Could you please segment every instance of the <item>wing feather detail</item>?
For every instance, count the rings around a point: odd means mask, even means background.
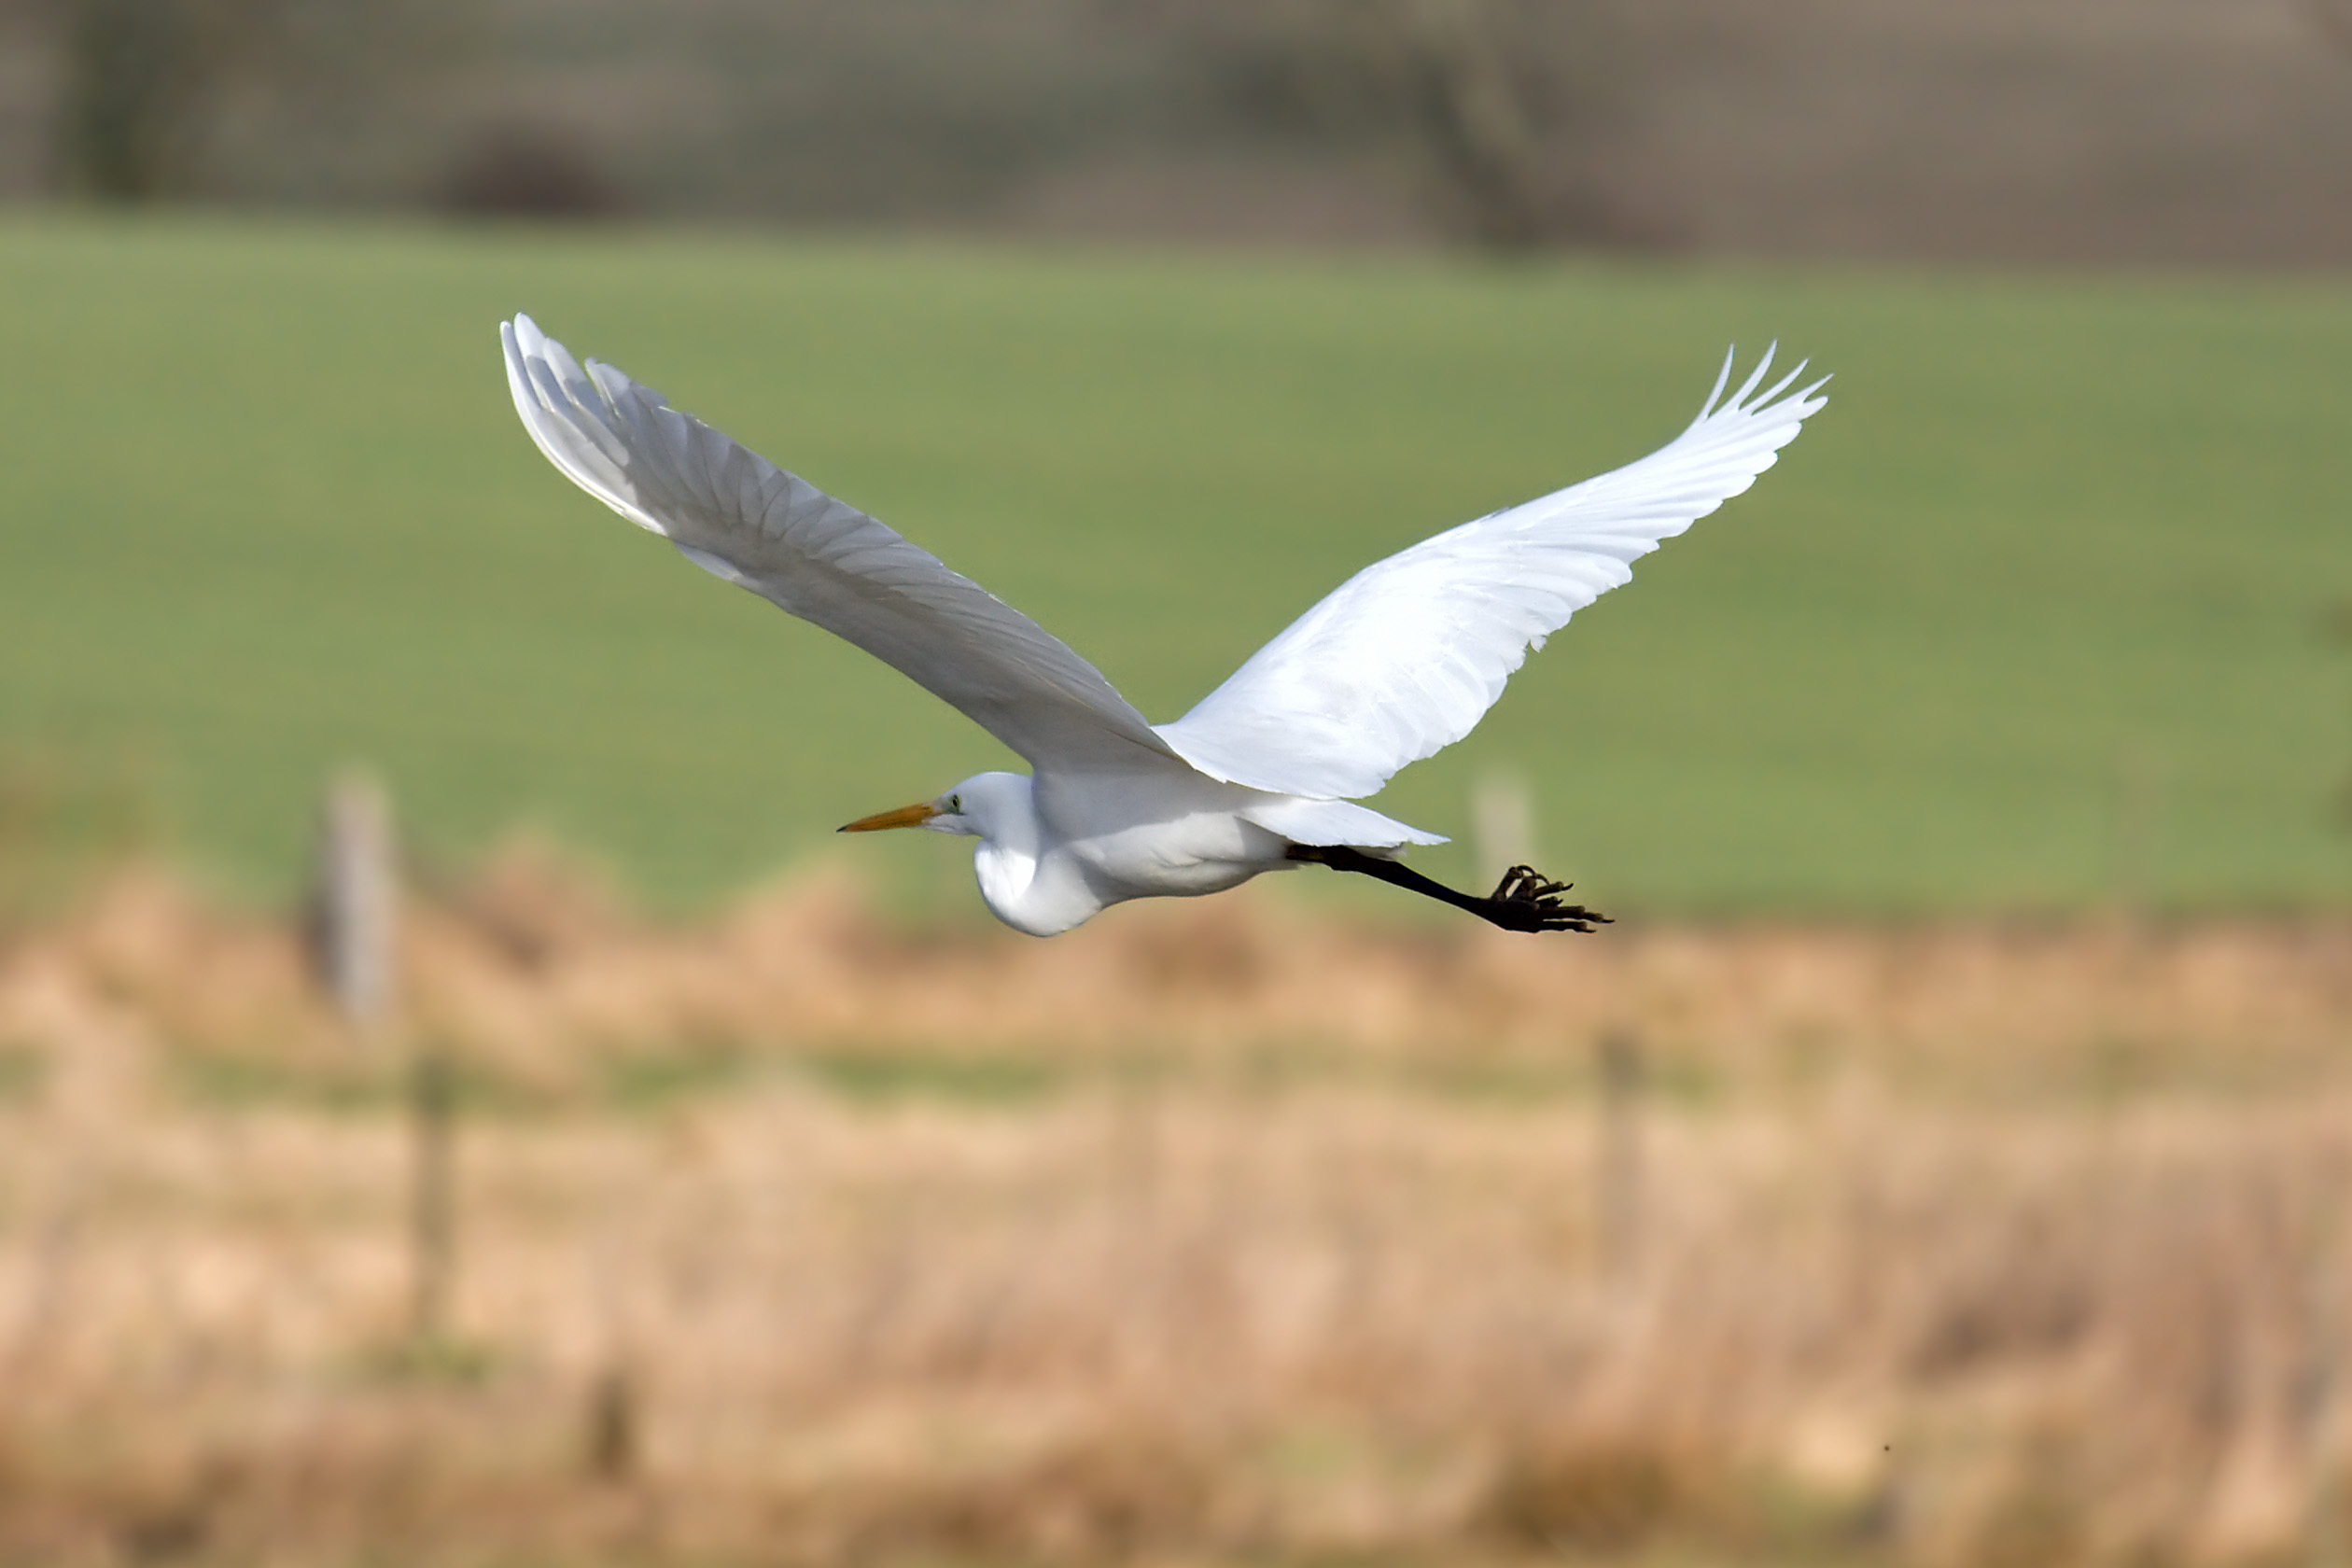
[[[1182,757],[1213,777],[1261,790],[1328,800],[1374,794],[1399,769],[1464,737],[1486,713],[1530,651],[1603,593],[1630,580],[1631,563],[1751,486],[1823,403],[1821,380],[1791,392],[1804,365],[1760,391],[1773,357],[1771,350],[1729,398],[1730,355],[1696,419],[1670,444],[1631,465],[1444,532],[1365,568],[1268,643],[1183,718],[1158,731]]]
[[[514,406],[538,447],[567,477],[631,522],[670,539],[692,562],[879,657],[974,721],[1037,768],[1077,771],[1182,764],[1171,749],[1091,665],[1037,624],[879,522],[776,466],[603,362],[582,365],[525,315],[500,327]]]

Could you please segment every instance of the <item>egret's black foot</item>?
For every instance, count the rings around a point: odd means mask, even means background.
[[[1561,903],[1559,897],[1570,885],[1547,880],[1527,865],[1515,866],[1505,874],[1491,897],[1481,898],[1447,888],[1393,861],[1349,847],[1293,845],[1285,851],[1290,860],[1326,865],[1337,871],[1364,875],[1453,905],[1504,929],[1518,931],[1568,931],[1589,933],[1600,924],[1612,923],[1608,917],[1584,907]]]
[[[1528,865],[1515,865],[1504,874],[1493,893],[1470,910],[1500,928],[1519,931],[1569,931],[1589,933],[1601,924],[1613,923],[1609,917],[1579,905],[1563,903],[1559,896],[1574,885],[1548,880]]]

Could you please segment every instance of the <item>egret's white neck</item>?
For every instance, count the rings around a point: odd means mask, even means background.
[[[1040,867],[1045,846],[1030,777],[1005,773],[988,773],[966,780],[953,792],[959,808],[958,828],[980,838],[974,853],[975,878],[989,910],[1007,924],[1031,934],[1047,935],[1068,928],[1067,924],[1036,907]]]

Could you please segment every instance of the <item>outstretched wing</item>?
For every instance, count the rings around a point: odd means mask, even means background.
[[[1169,747],[1095,668],[1042,627],[880,523],[777,467],[605,364],[591,360],[584,371],[566,349],[521,315],[500,328],[511,387],[524,424],[541,451],[572,481],[630,521],[669,539],[689,560],[875,654],[968,716],[1041,770],[1180,765]]]
[[[1730,357],[1697,419],[1672,443],[1633,464],[1435,536],[1362,570],[1267,644],[1189,713],[1158,732],[1187,761],[1212,777],[1259,789],[1323,798],[1356,798],[1376,792],[1395,771],[1465,736],[1497,698],[1528,652],[1601,594],[1630,580],[1630,563],[1748,488],[1822,403],[1819,382],[1789,394],[1803,365],[1758,395],[1772,358],[1771,352],[1727,401]]]

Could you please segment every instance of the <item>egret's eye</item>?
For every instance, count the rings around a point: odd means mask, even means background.
[[[961,808],[959,795],[951,795],[946,801],[946,808],[949,814],[960,814]]]

